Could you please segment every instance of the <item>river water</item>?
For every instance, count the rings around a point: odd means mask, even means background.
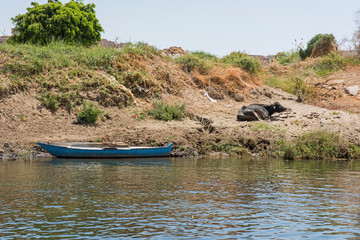
[[[124,239],[128,238],[151,239],[345,239],[360,239],[360,162],[303,161],[287,162],[275,160],[213,159],[157,159],[103,160],[38,159],[30,161],[21,160],[0,162],[0,239],[48,238],[53,239]]]

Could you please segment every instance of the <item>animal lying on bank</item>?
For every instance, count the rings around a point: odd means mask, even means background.
[[[276,103],[268,105],[262,104],[252,104],[247,106],[243,106],[238,112],[237,117],[237,121],[255,121],[267,119],[271,117],[274,113],[278,112],[282,112],[286,110],[288,110],[278,102],[274,102]]]

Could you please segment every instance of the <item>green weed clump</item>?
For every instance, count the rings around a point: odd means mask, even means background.
[[[82,110],[79,112],[77,122],[83,124],[95,124],[97,121],[100,115],[101,115],[105,112],[101,110],[100,111],[99,107],[90,102],[91,103],[87,103],[86,101],[83,103]]]
[[[185,72],[190,73],[196,70],[197,70],[202,74],[206,74],[211,67],[211,65],[207,63],[207,61],[200,57],[195,54],[196,55],[190,54],[186,54],[188,55],[185,55],[175,59],[175,60],[181,67]]]
[[[279,155],[283,158],[287,160],[306,159],[356,159],[360,158],[360,147],[349,143],[342,139],[339,134],[321,130],[311,132],[307,132],[302,135],[296,139],[292,141],[282,141],[278,142],[280,148]]]
[[[241,156],[249,155],[249,151],[244,147],[240,144],[232,142],[233,141],[227,141],[229,142],[219,143],[213,143],[208,146],[206,150],[209,150],[217,152],[224,152],[229,154],[233,154]]]
[[[241,52],[233,52],[226,56],[224,56],[220,61],[226,64],[230,64],[236,67],[242,68],[244,70],[250,73],[256,73],[258,72],[260,68],[260,64],[259,60],[253,57],[252,57],[245,53]]]
[[[288,52],[281,52],[276,55],[277,59],[278,63],[284,66],[300,62],[301,61],[301,57],[300,56],[299,51],[290,51]]]
[[[186,106],[185,103],[181,104],[176,104],[172,105],[165,103],[161,101],[157,101],[153,103],[153,107],[148,113],[149,115],[158,120],[166,121],[175,120],[180,120],[184,118],[185,114],[185,110]]]
[[[191,52],[191,54],[201,59],[208,60],[206,61],[218,62],[219,60],[220,59],[216,56],[212,54],[202,51],[193,51],[195,52]]]

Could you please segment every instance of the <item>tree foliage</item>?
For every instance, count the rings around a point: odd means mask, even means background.
[[[317,34],[307,43],[307,47],[305,50],[301,49],[300,50],[300,56],[302,60],[304,60],[308,57],[310,57],[315,49],[319,50],[318,51],[322,49],[327,49],[331,50],[331,47],[328,46],[335,46],[335,38],[333,34]],[[324,54],[328,54],[330,52],[324,51]]]
[[[14,31],[17,33],[9,40],[18,43],[28,43],[44,45],[48,44],[53,41],[63,41],[67,43],[74,43],[86,46],[92,45],[101,39],[101,32],[104,31],[95,14],[95,4],[89,4],[85,5],[81,0],[73,0],[63,5],[59,0],[48,0],[48,3],[41,5],[35,2],[30,3],[32,7],[27,8],[27,12],[24,14],[20,14],[11,19],[15,25]]]

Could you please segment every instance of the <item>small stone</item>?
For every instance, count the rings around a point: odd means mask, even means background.
[[[346,87],[344,87],[345,92],[351,95],[352,96],[357,95],[358,91],[360,90],[359,86],[355,85],[354,86]]]
[[[6,148],[8,148],[10,146],[9,143],[4,143],[3,147]]]

